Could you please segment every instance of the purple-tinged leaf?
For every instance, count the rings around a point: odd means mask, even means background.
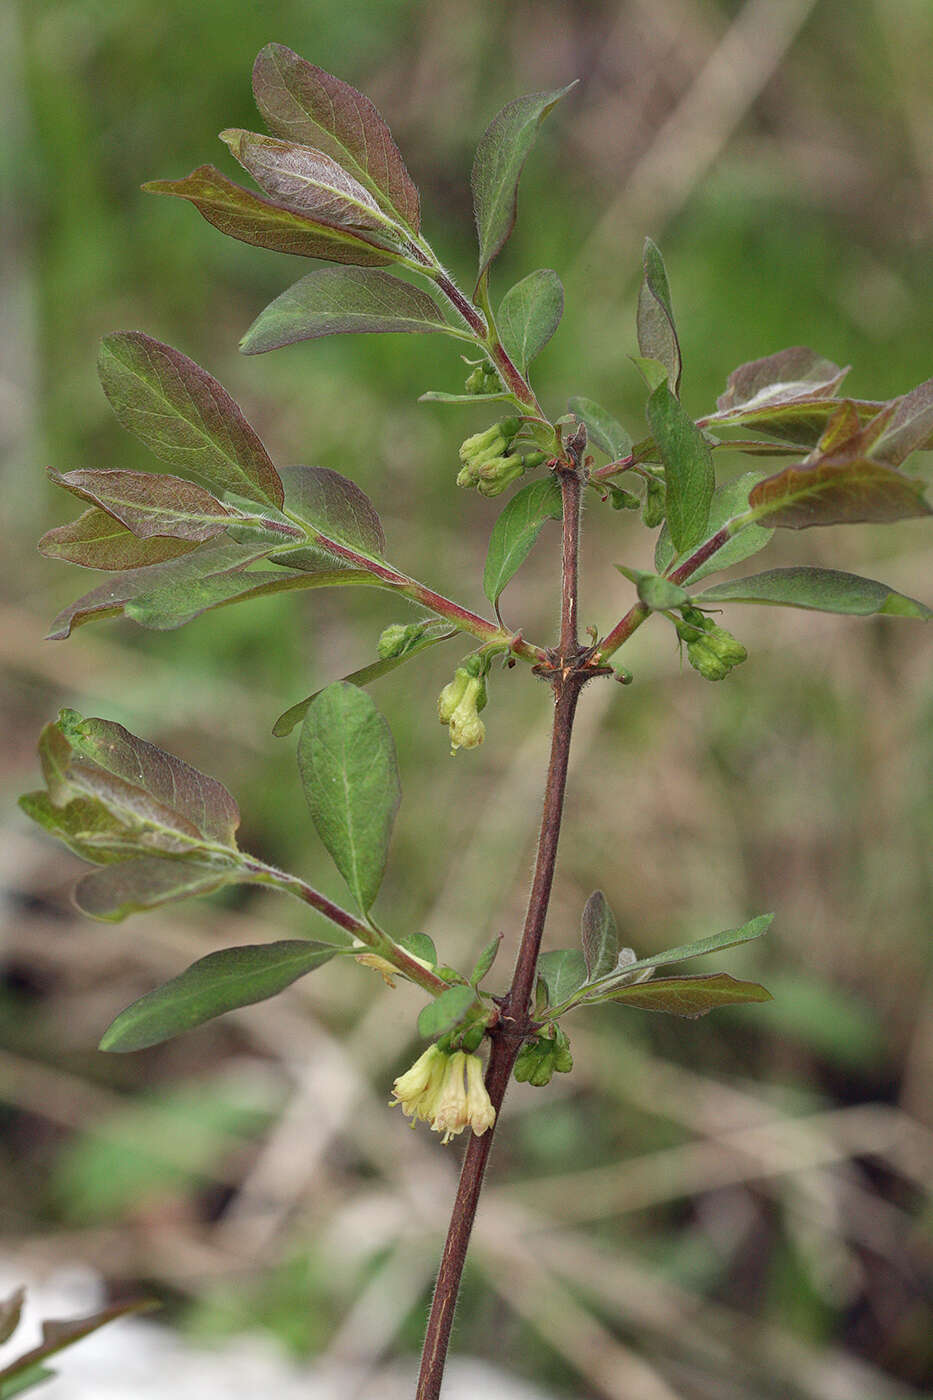
[[[176,860],[154,857],[139,857],[108,865],[83,877],[73,891],[73,902],[82,913],[99,921],[117,922],[137,912],[143,912],[186,898],[213,893],[230,883],[249,878],[240,867],[234,866],[224,869],[190,860]]]
[[[406,282],[378,270],[351,268],[322,268],[309,273],[267,306],[255,320],[240,342],[240,350],[247,354],[259,354],[299,342],[334,334],[403,332],[459,334],[445,320],[439,307],[430,295]]]
[[[688,977],[660,978],[619,988],[600,1000],[618,1002],[649,1011],[662,1012],[692,1019],[697,1018],[721,1006],[747,1003],[772,1001],[771,994],[759,984],[737,980],[725,973]]]
[[[933,379],[929,379],[899,399],[894,401],[892,414],[871,449],[871,455],[893,466],[898,466],[913,452],[919,450],[933,450]]]
[[[193,543],[202,543],[223,532],[233,517],[223,504],[204,489],[182,478],[114,469],[102,470],[77,470],[62,474],[49,472],[53,481],[75,495],[97,506],[123,525],[137,538],[170,537]]]
[[[544,983],[547,989],[549,1006],[558,1007],[571,998],[587,981],[587,966],[582,952],[578,949],[563,949],[546,952],[539,957],[537,967],[537,975]]]
[[[186,556],[117,575],[85,594],[59,613],[52,623],[47,638],[55,640],[67,638],[73,629],[90,621],[121,615],[130,601],[170,584],[181,589],[192,586],[196,581],[239,572],[249,564],[266,556],[277,547],[270,540],[251,548],[232,542],[207,542]]]
[[[0,1393],[5,1397],[21,1393],[27,1387],[15,1383],[25,1381],[30,1373],[35,1373],[35,1382],[52,1374],[41,1366],[44,1361],[112,1321],[131,1314],[154,1309],[157,1305],[153,1300],[135,1300],[112,1305],[88,1317],[66,1321],[45,1321],[42,1326],[42,1340],[37,1346],[0,1370]]]
[[[661,252],[649,237],[645,242],[643,256],[643,279],[640,287],[637,310],[637,336],[641,357],[653,359],[661,363],[665,368],[672,393],[678,396],[682,371],[681,353],[673,313],[668,279]]]
[[[792,347],[778,353],[743,364],[729,375],[726,390],[717,400],[717,408],[721,413],[809,399],[824,399],[835,395],[848,371],[805,347]]]
[[[475,216],[479,242],[479,262],[477,284],[510,236],[516,219],[518,186],[523,168],[544,117],[577,83],[554,91],[533,93],[511,101],[496,115],[479,142],[473,166],[471,181]]]
[[[299,940],[284,940],[266,944],[226,948],[201,958],[176,977],[143,996],[115,1018],[99,1042],[101,1051],[125,1053],[157,1045],[227,1012],[273,997],[299,979],[332,959],[338,949],[332,945]]]
[[[771,434],[783,443],[811,447],[815,445],[825,430],[829,421],[839,412],[840,400],[836,398],[801,398],[788,403],[756,408],[740,409],[723,414],[718,413],[697,420],[698,428],[743,427]],[[861,421],[866,422],[875,417],[886,405],[881,401],[852,400]],[[756,446],[756,455],[762,450]]]
[[[335,160],[375,196],[381,207],[417,234],[420,222],[418,193],[387,125],[369,98],[345,82],[306,61],[284,45],[271,43],[261,50],[253,68],[253,87],[256,103],[270,130],[280,138],[317,148]]]
[[[774,913],[768,913],[753,918],[741,926],[699,939],[687,944],[664,950],[640,959],[630,958],[621,970],[625,977],[645,971],[702,956],[746,943],[765,934],[773,921]]]
[[[725,544],[691,575],[688,582],[692,585],[707,575],[724,569],[740,562],[764,549],[773,537],[773,530],[751,523],[738,531]],[[764,477],[761,472],[747,472],[736,480],[722,485],[714,491],[705,537],[710,540],[728,520],[748,510],[750,490]],[[666,521],[658,537],[655,553],[655,568],[660,573],[668,573],[683,557],[676,555]]]
[[[390,728],[365,691],[341,681],[323,689],[310,706],[305,717],[298,746],[298,766],[314,826],[363,913],[367,913],[376,898],[385,869],[390,841],[401,793],[395,747]]]
[[[398,240],[399,229],[384,213],[370,193],[329,156],[311,148],[240,129],[227,129],[219,135],[236,159],[275,203],[299,214],[333,227],[364,231],[380,239]]]
[[[568,409],[586,425],[589,443],[594,444],[612,460],[621,460],[631,455],[633,443],[629,435],[617,420],[596,402],[580,396],[571,398],[568,402]]]
[[[590,895],[583,909],[581,925],[582,947],[587,970],[587,980],[591,982],[612,973],[616,968],[619,956],[619,942],[617,925],[613,913],[603,892],[599,889]]]
[[[853,456],[847,451],[835,456],[823,456],[812,462],[792,465],[758,483],[748,497],[759,525],[796,529],[861,522],[884,523],[931,514],[931,508],[923,498],[924,482],[904,476],[895,469],[866,457]]]
[[[159,180],[146,183],[142,188],[149,192],[180,197],[192,203],[206,220],[224,234],[252,245],[295,255],[363,266],[382,266],[395,260],[395,255],[377,245],[372,236],[358,230],[332,225],[306,214],[299,214],[238,185],[212,166],[204,164],[179,181]]]
[[[555,333],[563,313],[564,291],[557,273],[549,269],[540,269],[523,278],[506,293],[500,304],[496,319],[502,343],[512,361],[523,374]]]
[[[714,471],[709,446],[665,380],[652,391],[647,404],[647,416],[665,470],[666,492],[666,513],[671,539],[678,553],[683,553],[700,543],[705,538],[715,484]]]
[[[924,604],[898,592],[877,581],[835,570],[799,566],[772,570],[745,578],[726,581],[712,586],[697,597],[698,603],[741,602],[794,607],[825,612],[860,616],[883,615],[917,618],[926,621],[933,618],[933,611]]]
[[[230,571],[214,576],[203,576],[186,583],[172,582],[129,601],[124,608],[125,615],[139,625],[152,630],[173,630],[217,608],[282,592],[313,588],[354,585],[378,586],[378,581],[368,572],[346,568],[334,568],[332,560],[316,566],[306,559],[300,571],[268,570]]]
[[[185,468],[220,491],[233,491],[251,500],[281,506],[284,496],[280,477],[259,438],[227,391],[209,374],[184,354],[139,332],[109,334],[102,341],[98,365],[101,384],[119,421],[169,464]]]
[[[88,568],[115,571],[129,570],[156,565],[189,553],[198,547],[196,543],[178,538],[158,537],[141,540],[102,509],[93,508],[86,511],[74,521],[49,531],[38,541],[38,551],[46,557],[62,559]]]
[[[386,543],[380,520],[369,498],[355,483],[329,468],[299,465],[282,469],[288,510],[313,531],[363,553],[380,557],[384,555]]]
[[[484,571],[483,585],[485,595],[495,607],[503,590],[524,562],[548,519],[561,520],[562,508],[560,485],[552,475],[543,480],[531,483],[515,493],[495,522],[490,537]]]
[[[0,1303],[0,1346],[8,1341],[15,1331],[21,1319],[23,1305],[25,1300],[25,1289],[20,1287],[11,1295]]]

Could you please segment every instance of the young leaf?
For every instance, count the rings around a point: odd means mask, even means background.
[[[216,489],[235,491],[251,500],[281,506],[284,499],[282,484],[269,455],[237,405],[218,381],[178,351],[139,332],[123,332],[103,337],[98,364],[101,384],[119,421],[165,461],[187,469]]]
[[[825,399],[835,395],[848,371],[805,347],[793,347],[744,364],[728,375],[726,391],[717,399],[717,408],[721,414],[810,399]]]
[[[662,612],[681,607],[689,601],[689,596],[683,588],[660,575],[638,570],[622,565],[614,565],[616,569],[636,585],[639,599],[649,610]]]
[[[114,469],[104,470],[77,470],[62,474],[50,472],[51,479],[76,496],[90,502],[118,521],[140,540],[155,537],[172,537],[199,544],[223,532],[233,518],[231,512],[206,490],[182,478]]]
[[[589,442],[596,445],[613,461],[625,459],[631,454],[633,444],[629,435],[616,419],[597,403],[585,397],[573,397],[568,402],[568,409],[586,425]]]
[[[667,520],[674,547],[680,553],[692,549],[705,537],[715,483],[711,452],[702,435],[664,380],[653,390],[648,400],[647,415],[664,467],[667,490]]]
[[[371,192],[384,210],[400,219],[413,232],[418,232],[420,222],[418,193],[387,126],[371,101],[355,88],[310,63],[283,45],[272,42],[260,51],[253,68],[253,89],[257,106],[273,135],[319,149],[335,160],[361,184]]]
[[[530,94],[510,102],[496,115],[479,142],[471,176],[475,217],[479,241],[479,262],[477,284],[510,236],[516,218],[518,185],[523,168],[544,117],[576,84],[572,83],[561,89]]]
[[[315,531],[366,555],[382,557],[385,551],[385,536],[378,516],[368,497],[355,483],[328,468],[309,466],[294,466],[282,470],[288,511]]]
[[[893,466],[899,466],[913,450],[933,450],[933,378],[926,381],[895,402],[893,412],[882,433],[871,448],[871,455]]]
[[[397,226],[387,217],[367,190],[330,157],[315,149],[240,129],[228,129],[220,133],[220,138],[238,161],[274,202],[297,213],[334,227],[362,230],[390,240],[398,233]]]
[[[682,371],[682,359],[674,319],[666,270],[660,251],[651,239],[646,238],[643,255],[643,277],[639,293],[637,312],[637,336],[641,356],[659,361],[667,371],[668,382],[674,395],[678,395]]]
[[[495,960],[501,945],[503,935],[499,933],[484,948],[476,962],[468,980],[471,986],[475,988],[479,986],[490,970]]]
[[[529,484],[516,492],[496,521],[491,532],[484,572],[483,587],[486,596],[495,607],[503,590],[526,559],[546,520],[551,519],[560,520],[562,512],[560,484],[550,475],[544,480]]]
[[[446,322],[436,302],[424,291],[379,270],[343,267],[318,269],[308,274],[279,296],[263,310],[240,341],[240,349],[246,354],[259,354],[302,341],[335,334],[403,332],[460,334]]]
[[[146,911],[187,898],[214,893],[228,884],[249,878],[237,865],[222,868],[193,861],[141,856],[103,867],[83,877],[75,887],[72,897],[77,908],[86,915],[103,922],[118,922],[135,913]]]
[[[528,275],[512,287],[501,300],[497,316],[497,323],[502,343],[513,362],[523,374],[555,333],[563,313],[564,291],[558,274],[548,269],[541,269]]]
[[[145,191],[183,198],[192,203],[206,220],[224,234],[252,245],[301,256],[363,266],[382,266],[395,260],[395,254],[373,241],[374,236],[365,231],[332,225],[306,214],[301,214],[259,196],[230,180],[214,167],[204,164],[182,179],[150,181],[142,186]]]
[[[71,522],[46,532],[38,542],[38,551],[46,557],[60,559],[88,568],[117,571],[149,567],[191,552],[198,547],[195,542],[177,538],[157,537],[141,540],[102,509],[91,508]]]
[[[457,633],[448,629],[446,623],[441,620],[429,625],[429,629],[401,655],[378,660],[340,679],[344,682],[362,687],[399,667],[423,650],[441,641],[449,639]],[[272,732],[275,737],[286,737],[304,717],[311,703],[322,692],[318,690],[291,707],[277,719]]]
[[[305,717],[298,746],[298,764],[312,819],[321,839],[363,912],[367,913],[375,899],[383,877],[394,820],[401,796],[395,748],[388,725],[365,691],[341,681],[322,690],[310,706]]]
[[[576,949],[550,951],[542,954],[539,958],[537,966],[537,974],[547,987],[549,1005],[554,1008],[569,999],[587,980],[587,966],[582,952]]]
[[[689,577],[690,586],[707,575],[724,569],[740,562],[764,549],[773,537],[774,530],[755,524],[750,524],[743,527]],[[749,510],[749,492],[764,476],[759,472],[747,472],[736,480],[717,487],[714,493],[703,543],[714,536],[727,520]],[[655,553],[655,566],[659,573],[667,573],[678,559],[666,521],[658,537]]]
[[[477,999],[474,989],[470,986],[456,985],[441,993],[437,998],[422,1009],[417,1022],[418,1033],[425,1038],[434,1038],[444,1034],[459,1024],[465,1017]]]
[[[774,918],[774,913],[769,913],[755,917],[742,926],[660,952],[645,958],[629,961],[623,970],[625,977],[630,973],[667,965],[719,951],[748,942],[766,933]]]
[[[834,570],[799,566],[771,571],[714,585],[699,595],[698,601],[708,603],[726,601],[789,606],[826,612],[864,616],[880,614],[931,620],[933,613],[926,605],[902,594],[877,581]]]
[[[619,954],[619,942],[617,925],[611,909],[603,892],[597,889],[587,900],[583,910],[581,929],[583,952],[586,964],[588,981],[593,981],[614,971],[617,965]]]
[[[838,457],[820,457],[811,464],[792,465],[756,484],[748,498],[759,524],[795,529],[860,522],[889,523],[900,519],[931,514],[931,508],[923,498],[925,482],[904,476],[896,470],[870,458],[841,453]]]
[[[417,932],[405,935],[398,940],[399,944],[408,952],[432,966],[436,966],[438,962],[438,956],[436,948],[432,939],[424,933]]]
[[[444,391],[426,391],[419,396],[418,402],[434,402],[450,404],[477,405],[512,400],[513,397],[509,391],[504,390],[499,393],[483,394],[451,393]]]
[[[327,963],[338,950],[335,946],[299,940],[286,940],[265,944],[226,948],[199,959],[178,976],[143,996],[116,1017],[103,1035],[99,1047],[102,1051],[128,1053],[161,1043],[227,1012],[275,996],[299,978]]]
[[[737,980],[724,973],[699,976],[657,979],[619,988],[607,994],[599,1000],[619,1002],[649,1011],[662,1012],[692,1019],[697,1018],[721,1006],[772,1000],[771,994],[759,984]]]
[[[186,580],[170,580],[127,601],[123,609],[125,616],[140,625],[152,630],[171,630],[182,626],[207,612],[221,607],[286,591],[359,584],[370,586],[376,582],[368,572],[333,566],[333,561],[313,564],[304,560],[298,571],[270,570],[229,570],[214,574],[205,574]]]

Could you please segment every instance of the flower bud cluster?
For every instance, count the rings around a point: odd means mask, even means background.
[[[407,624],[392,624],[385,628],[378,639],[377,652],[380,659],[387,660],[404,656],[420,641],[429,623],[423,621]]]
[[[488,429],[465,440],[459,450],[461,469],[457,477],[457,486],[469,489],[474,488],[487,497],[498,496],[527,470],[540,465],[547,459],[544,453],[536,451],[523,454],[510,452],[511,446],[521,427],[521,422],[516,416],[502,420]]]
[[[469,1054],[460,1050],[447,1055],[436,1044],[429,1047],[408,1071],[394,1080],[394,1096],[389,1106],[400,1106],[404,1114],[412,1119],[412,1128],[419,1121],[427,1122],[433,1131],[443,1134],[443,1144],[469,1127],[476,1136],[480,1136],[494,1125],[496,1114],[484,1084],[482,1060],[475,1054]]]
[[[542,1087],[549,1083],[554,1072],[565,1073],[572,1071],[573,1060],[568,1037],[560,1028],[555,1027],[551,1036],[534,1037],[524,1044],[516,1060],[513,1077],[519,1082],[527,1082],[537,1087]]]
[[[686,607],[682,610],[684,621],[676,624],[678,635],[687,645],[687,654],[690,664],[705,678],[712,681],[718,681],[726,677],[730,671],[747,659],[747,650],[731,633],[715,624],[694,607]]]
[[[643,524],[648,528],[655,528],[663,523],[666,512],[666,488],[664,482],[654,478],[650,478],[647,482],[645,499],[643,509]]]
[[[466,393],[472,395],[482,395],[501,392],[502,384],[497,374],[486,361],[476,365],[466,379],[464,388]]]
[[[487,703],[485,676],[486,667],[482,657],[475,655],[468,658],[455,672],[453,680],[446,685],[438,698],[438,716],[441,723],[449,727],[452,754],[459,748],[470,749],[478,747],[485,739],[485,726],[478,715]]]

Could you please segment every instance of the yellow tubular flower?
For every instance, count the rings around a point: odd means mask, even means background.
[[[475,1136],[480,1136],[494,1125],[496,1114],[485,1086],[482,1061],[477,1055],[472,1054],[467,1057],[466,1067],[467,1083],[467,1111],[469,1123]]]
[[[452,1136],[458,1135],[468,1126],[467,1097],[464,1084],[464,1071],[468,1057],[464,1052],[459,1051],[450,1056],[440,1092],[435,1102],[431,1127],[434,1132],[443,1133],[442,1143],[446,1144]]]
[[[433,1117],[434,1105],[443,1084],[448,1066],[448,1057],[435,1045],[431,1045],[408,1070],[394,1081],[394,1098],[389,1101],[391,1106],[400,1106],[404,1115],[412,1118],[412,1128],[418,1119],[425,1121]]]

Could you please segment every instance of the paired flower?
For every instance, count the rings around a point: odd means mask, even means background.
[[[457,478],[457,485],[464,488],[474,488],[487,497],[496,497],[529,469],[541,465],[546,459],[546,454],[538,451],[513,454],[511,447],[522,426],[520,418],[512,417],[501,420],[483,432],[474,435],[464,441],[459,450],[461,469]]]
[[[485,727],[478,713],[485,707],[487,699],[485,681],[482,675],[473,675],[466,667],[458,667],[453,680],[442,690],[438,700],[438,716],[441,723],[449,726],[452,753],[461,748],[470,749],[478,747],[485,738]]]
[[[389,1106],[400,1106],[405,1115],[412,1118],[412,1128],[418,1120],[430,1123],[431,1130],[443,1134],[442,1140],[444,1144],[468,1127],[479,1137],[495,1122],[495,1112],[484,1084],[482,1062],[477,1055],[459,1051],[446,1055],[436,1044],[429,1047],[406,1073],[394,1081],[394,1096]]]
[[[747,659],[747,650],[732,634],[715,624],[694,607],[685,607],[682,611],[684,622],[677,624],[676,630],[682,641],[687,642],[687,655],[690,663],[706,680],[717,681],[723,679],[736,666]]]

